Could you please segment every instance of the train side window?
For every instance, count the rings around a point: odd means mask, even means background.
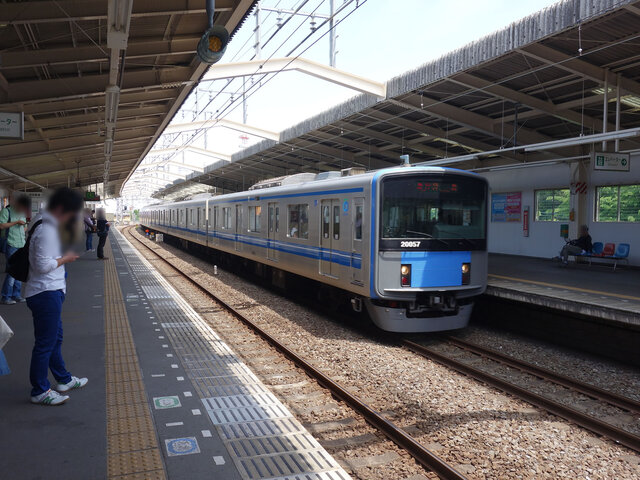
[[[363,205],[357,205],[355,210],[354,237],[357,240],[362,240],[363,218]]]
[[[308,214],[309,206],[306,204],[299,205],[300,219],[300,238],[308,239],[309,231],[309,218]]]
[[[334,206],[333,209],[333,236],[334,240],[339,240],[340,236],[340,206]]]
[[[260,224],[261,206],[248,206],[249,220],[249,232],[260,232]]]
[[[276,206],[275,211],[275,232],[278,233],[280,228],[280,215],[279,208],[280,207]]]
[[[308,211],[309,208],[307,204],[299,204],[295,205],[289,205],[289,237],[296,238],[308,239],[308,226],[309,222]]]
[[[299,238],[299,212],[298,205],[289,205],[289,221],[288,228],[289,236],[293,238]]]
[[[275,221],[274,214],[274,207],[269,205],[268,210],[268,228],[270,233],[274,232]]]
[[[329,238],[330,232],[330,227],[331,217],[330,206],[326,205],[322,207],[322,232],[323,238]]]

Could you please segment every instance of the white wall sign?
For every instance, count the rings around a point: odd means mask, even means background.
[[[629,172],[630,170],[630,153],[604,152],[592,152],[592,161],[594,170],[622,171]]]
[[[24,115],[22,112],[18,113],[0,112],[0,138],[15,139],[24,140]]]

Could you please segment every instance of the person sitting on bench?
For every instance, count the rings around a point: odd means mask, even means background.
[[[582,225],[580,228],[580,234],[579,238],[567,242],[560,252],[560,256],[554,258],[561,260],[563,265],[568,265],[568,257],[571,255],[580,255],[583,251],[587,252],[591,252],[593,247],[592,243],[592,239],[589,233],[589,229],[587,225]]]

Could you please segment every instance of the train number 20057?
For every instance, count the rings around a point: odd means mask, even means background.
[[[422,241],[401,241],[400,246],[402,248],[417,248],[420,246],[421,242]]]

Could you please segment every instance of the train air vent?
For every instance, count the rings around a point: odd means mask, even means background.
[[[345,177],[347,176],[351,176],[358,175],[366,173],[366,169],[363,167],[352,167],[350,168],[342,169],[341,172],[341,176]]]

